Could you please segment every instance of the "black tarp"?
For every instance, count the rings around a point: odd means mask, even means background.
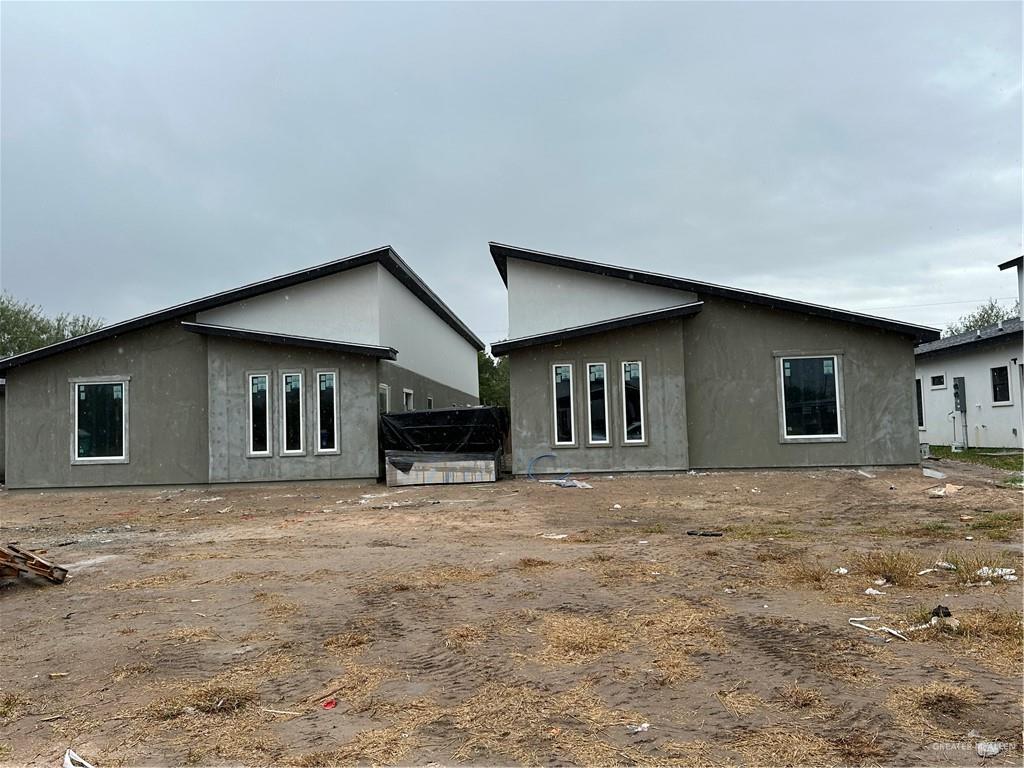
[[[491,454],[503,450],[508,435],[509,423],[507,410],[499,407],[482,406],[439,409],[380,414],[380,451]]]

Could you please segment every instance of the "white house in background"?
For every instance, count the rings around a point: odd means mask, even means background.
[[[968,447],[991,448],[1021,448],[1024,431],[1022,400],[1024,390],[1024,299],[1020,316],[980,330],[944,338],[918,346],[915,350],[917,418],[921,442],[937,445],[959,444]],[[1017,267],[1019,297],[1024,298],[1024,257],[1018,257],[999,265],[1001,270]]]

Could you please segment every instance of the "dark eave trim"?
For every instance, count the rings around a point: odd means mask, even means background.
[[[0,360],[0,372],[56,354],[153,325],[251,298],[377,262],[386,269],[446,323],[478,351],[484,349],[484,344],[420,279],[389,245],[372,250],[208,296],[105,327],[91,333]]]
[[[379,359],[396,360],[398,351],[393,348],[293,335],[259,331],[216,325],[183,321],[180,325],[185,330],[193,333],[266,343],[327,350],[368,356]]]
[[[493,261],[507,288],[507,258],[516,258],[552,266],[574,269],[603,276],[723,298],[731,300],[867,326],[911,337],[918,343],[936,340],[940,335],[939,330],[879,317],[723,286],[604,264],[492,242],[489,246]]]
[[[555,343],[567,340],[640,325],[660,320],[691,316],[699,313],[704,303],[699,301],[682,305],[619,317],[599,322],[495,343],[491,345],[491,354],[496,357],[504,356],[513,350],[550,343]]]
[[[1024,261],[1024,255],[1022,255],[1009,260],[998,265],[999,270],[1004,270],[1008,269],[1012,267],[1016,267],[1021,266]]]

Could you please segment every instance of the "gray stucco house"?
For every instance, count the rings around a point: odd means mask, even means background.
[[[6,377],[4,404],[7,486],[21,488],[325,479],[370,479],[378,476],[378,412],[478,404],[477,352],[484,345],[388,245],[384,247],[165,309],[37,350],[0,360],[0,377]]]
[[[733,288],[492,243],[490,253],[508,291],[509,340],[490,345],[493,355],[509,355],[511,387],[511,436],[514,474],[525,474],[533,458],[554,453],[535,469],[541,472],[658,470],[675,471],[696,468],[726,468],[903,465],[919,462],[914,383],[914,345],[940,337],[934,329]]]

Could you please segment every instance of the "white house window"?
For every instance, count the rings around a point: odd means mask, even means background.
[[[128,380],[73,382],[72,389],[74,404],[74,441],[73,460],[77,462],[124,462],[127,458],[127,402]]]
[[[403,389],[403,405],[405,411],[414,411],[414,391],[409,389]]]
[[[606,363],[592,363],[587,365],[588,379],[588,409],[589,443],[598,445],[609,443],[608,421],[607,380]]]
[[[269,376],[265,374],[249,374],[248,379],[249,386],[248,401],[249,423],[249,455],[264,456],[270,455],[270,417],[269,394]]]
[[[781,358],[784,438],[841,438],[840,418],[838,361],[836,356],[804,357]]]
[[[628,361],[622,363],[623,398],[623,415],[624,443],[643,443],[645,439],[644,408],[642,373],[642,363],[638,361]]]
[[[943,389],[946,387],[945,376],[944,374],[939,374],[937,375],[932,375],[930,378],[930,385],[931,389]]]
[[[386,384],[379,384],[378,389],[378,409],[379,413],[388,413],[390,410],[390,386]]]
[[[922,385],[922,382],[919,378],[915,379],[916,399],[917,421],[918,427],[922,429],[925,427],[924,411]]]
[[[282,378],[282,408],[282,454],[302,454],[304,450],[304,431],[302,377],[302,373],[283,373]]]
[[[1011,401],[1009,371],[1008,366],[998,366],[990,369],[992,393],[992,399],[994,404],[1009,404]]]
[[[573,373],[571,364],[557,364],[552,366],[553,374],[553,397],[555,441],[555,445],[570,445],[575,444],[575,429],[573,383]]]
[[[323,453],[338,452],[337,396],[336,372],[317,372],[317,435],[317,453]]]
[[[432,410],[434,406],[434,401],[432,396],[428,396],[426,399],[426,406],[428,410]]]

